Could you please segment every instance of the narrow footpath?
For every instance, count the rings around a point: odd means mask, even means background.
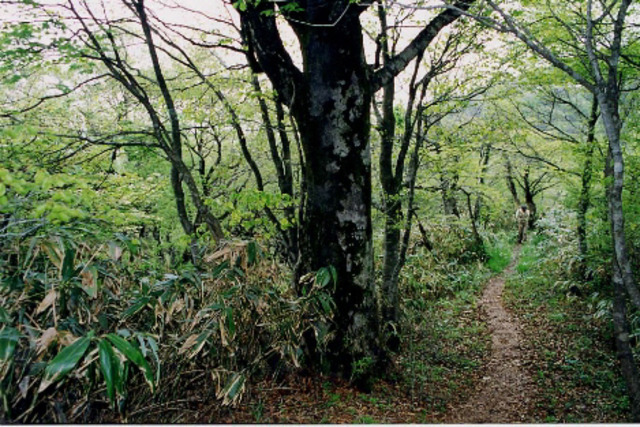
[[[492,337],[492,349],[490,359],[485,368],[485,372],[474,393],[470,395],[468,401],[448,409],[445,423],[516,423],[529,421],[534,402],[534,382],[523,365],[525,358],[521,345],[521,327],[517,319],[505,310],[501,300],[505,279],[514,272],[520,253],[520,246],[516,246],[512,255],[512,261],[503,273],[491,279],[487,285],[480,303]]]

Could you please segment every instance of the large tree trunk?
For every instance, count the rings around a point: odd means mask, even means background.
[[[362,367],[365,360],[373,361],[377,350],[376,303],[374,287],[371,212],[371,157],[369,144],[371,88],[368,82],[362,42],[357,16],[348,15],[338,25],[308,32],[303,52],[309,84],[304,95],[303,108],[295,108],[293,113],[299,125],[305,160],[305,175],[307,194],[300,243],[302,268],[308,271],[331,265],[336,268],[338,275],[338,287],[334,295],[337,306],[335,336],[328,353],[334,371],[346,376],[353,376],[352,366],[359,361]]]

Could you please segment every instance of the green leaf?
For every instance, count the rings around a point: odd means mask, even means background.
[[[321,305],[323,309],[325,314],[331,314],[332,310],[331,305],[333,301],[332,300],[329,295],[324,294],[320,293],[317,298]]]
[[[0,380],[4,379],[5,376],[8,371],[11,364],[11,359],[15,351],[15,349],[21,335],[16,329],[8,326],[5,326],[0,332]]]
[[[55,358],[51,360],[45,369],[44,376],[37,393],[42,392],[55,382],[61,379],[71,371],[76,366],[83,356],[90,344],[93,333],[90,334],[75,341],[75,342],[61,350]]]
[[[141,298],[138,301],[123,312],[122,317],[123,320],[133,315],[139,311],[145,306],[148,304],[151,299],[150,297],[146,296]]]
[[[321,268],[317,271],[315,280],[317,284],[321,287],[325,287],[326,286],[330,283],[331,279],[331,274],[329,269],[325,267],[324,267],[322,268]]]
[[[67,281],[71,279],[71,278],[75,276],[74,265],[74,261],[76,252],[73,248],[69,248],[65,250],[65,253],[62,266],[62,276],[63,280]]]
[[[211,277],[212,279],[216,279],[220,277],[223,272],[228,268],[229,268],[229,263],[228,261],[224,261],[218,265],[213,269],[211,273]]]
[[[213,330],[211,329],[207,329],[201,333],[197,338],[195,343],[195,347],[189,356],[190,359],[196,356],[202,349],[213,332]]]
[[[233,338],[235,334],[236,326],[235,328],[235,323],[233,317],[233,310],[230,306],[225,310],[226,312],[226,316],[227,328],[229,332],[230,337]]]
[[[245,12],[247,9],[247,5],[246,0],[239,0],[234,3],[233,2],[233,6],[242,12]]]
[[[121,381],[118,370],[116,356],[109,342],[103,339],[98,343],[100,363],[100,368],[106,383],[107,395],[113,406],[116,404],[116,398],[115,387],[119,380]]]
[[[81,271],[82,283],[82,289],[90,298],[95,299],[98,293],[98,271],[96,267],[92,266]]]
[[[0,307],[0,323],[10,323],[11,321],[11,317],[6,309],[2,307]]]
[[[147,361],[144,358],[139,350],[134,347],[128,342],[122,338],[114,334],[108,334],[106,337],[118,350],[141,370],[152,392],[155,392],[155,385],[153,373],[151,368]]]
[[[219,303],[214,303],[207,307],[207,309],[215,311],[220,311],[225,308],[225,305],[222,303],[217,302]]]
[[[140,346],[141,352],[144,358],[146,359],[148,351],[146,347],[144,336],[139,334],[134,335],[137,339]]]
[[[223,398],[223,401],[222,405],[225,406],[235,403],[241,396],[244,390],[245,380],[245,376],[239,373],[235,373],[230,379],[225,386],[218,395],[218,399]]]
[[[146,338],[153,355],[156,362],[157,367],[156,376],[156,384],[159,383],[160,379],[161,370],[160,369],[161,365],[158,353],[158,347],[157,343],[154,338],[153,338],[149,336]]]
[[[256,242],[252,241],[248,243],[247,248],[247,261],[248,265],[253,265],[257,260],[257,251],[258,253]]]
[[[334,288],[335,291],[335,287],[337,284],[338,279],[337,275],[337,271],[336,268],[332,265],[331,264],[328,268],[331,275],[331,276],[333,282]]]

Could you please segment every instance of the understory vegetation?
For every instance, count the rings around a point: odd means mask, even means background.
[[[94,242],[77,230],[61,226],[42,236],[37,233],[24,242],[10,242],[5,249],[9,262],[3,265],[2,299],[3,399],[5,414],[17,421],[47,420],[61,422],[87,422],[101,418],[104,410],[109,408],[123,417],[150,401],[160,402],[174,398],[196,374],[206,374],[208,395],[199,398],[219,399],[223,405],[233,405],[241,399],[248,378],[270,366],[283,370],[299,365],[301,335],[309,329],[321,336],[332,302],[326,290],[334,282],[330,270],[322,270],[309,279],[312,284],[304,298],[292,295],[277,264],[264,259],[256,242],[240,243],[209,254],[207,272],[184,263],[175,269],[159,269],[143,240],[132,241],[121,235],[107,242]]]
[[[254,242],[240,242],[204,256],[203,270],[182,262],[168,269],[150,240],[129,238],[118,232],[110,240],[94,241],[86,229],[93,224],[78,221],[65,225],[43,224],[30,237],[5,241],[2,290],[3,402],[6,417],[19,422],[90,422],[166,420],[168,410],[172,422],[209,421],[226,418],[251,422],[313,420],[298,413],[288,415],[289,407],[279,414],[238,414],[226,407],[237,407],[248,390],[248,401],[255,399],[266,380],[274,387],[299,375],[304,356],[301,336],[310,329],[321,340],[334,304],[327,289],[335,284],[331,269],[323,269],[307,279],[312,284],[304,298],[291,293],[286,271]],[[414,415],[423,417],[436,411],[471,385],[487,349],[487,333],[475,310],[478,293],[489,272],[478,259],[460,264],[454,256],[449,264],[436,261],[460,250],[460,240],[451,245],[440,244],[440,250],[430,253],[420,246],[409,257],[402,285],[404,314],[401,326],[403,346],[386,381],[396,386],[393,398],[408,398],[422,409]],[[353,402],[337,399],[333,404],[320,401],[330,415],[334,406],[347,410]],[[330,399],[332,387],[350,388],[327,377],[322,388]],[[434,239],[450,239],[452,228],[430,230]],[[382,398],[373,393],[370,404]],[[377,422],[403,419],[390,417]],[[356,415],[348,422],[359,422]]]
[[[593,277],[588,281],[582,280],[578,273],[580,260],[576,249],[575,236],[561,225],[567,221],[566,212],[557,212],[557,216],[540,223],[540,230],[524,246],[514,275],[507,280],[505,291],[505,303],[522,321],[528,361],[526,368],[535,380],[537,400],[537,406],[532,422],[559,423],[583,423],[624,422],[629,406],[629,402],[616,358],[611,315],[611,286],[607,279],[607,273],[600,264],[589,264]],[[637,337],[639,332],[636,315],[632,316],[632,336]]]
[[[243,422],[434,422],[453,403],[463,401],[477,384],[490,349],[490,337],[477,305],[485,282],[509,265],[515,232],[486,234],[486,257],[461,257],[473,240],[463,227],[435,225],[426,229],[435,247],[425,248],[416,234],[400,283],[402,296],[401,348],[393,358],[392,367],[369,394],[356,391],[345,381],[299,369],[304,365],[303,333],[311,331],[320,338],[327,329],[333,305],[328,288],[334,285],[331,269],[323,269],[307,279],[312,285],[304,297],[296,297],[289,285],[290,273],[255,241],[240,241],[204,255],[200,268],[182,260],[171,266],[153,239],[106,233],[98,240],[89,230],[96,224],[78,219],[64,225],[44,221],[28,236],[5,240],[2,289],[3,400],[5,415],[14,421],[87,422],[141,421],[202,422],[216,421]],[[506,288],[506,302],[522,321],[531,363],[528,367],[536,381],[540,397],[535,420],[539,422],[597,422],[605,420],[624,420],[628,404],[613,352],[606,270],[587,282],[576,279],[577,255],[571,231],[547,220],[532,232]]]

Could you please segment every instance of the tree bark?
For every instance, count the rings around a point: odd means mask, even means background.
[[[527,205],[528,209],[530,213],[528,223],[528,227],[530,230],[534,230],[536,225],[537,217],[537,206],[534,199],[536,194],[535,188],[532,188],[532,182],[530,176],[530,170],[528,166],[527,166],[523,175],[522,176],[522,187],[524,194],[524,200]]]
[[[332,264],[338,272],[339,287],[333,298],[337,306],[335,337],[329,348],[328,356],[335,370],[347,377],[354,376],[353,367],[362,360],[362,368],[380,352],[377,336],[376,302],[373,275],[373,259],[371,209],[371,156],[369,142],[369,109],[372,95],[367,77],[362,41],[356,16],[348,16],[336,27],[312,31],[305,35],[308,39],[303,51],[306,60],[305,71],[309,81],[303,109],[295,110],[306,160],[305,169],[307,191],[303,232],[300,241],[303,265],[308,272]],[[361,372],[369,376],[372,372]]]
[[[584,277],[585,261],[588,252],[587,235],[586,237],[587,224],[586,215],[590,205],[590,192],[592,176],[592,171],[593,155],[595,148],[595,128],[598,118],[598,104],[597,99],[594,95],[593,99],[591,111],[588,122],[585,158],[584,164],[581,176],[581,190],[578,205],[577,218],[578,222],[577,227],[578,244],[579,250],[582,260],[582,269]]]

